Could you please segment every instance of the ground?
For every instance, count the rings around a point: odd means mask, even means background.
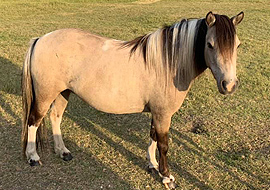
[[[57,157],[53,152],[53,143],[48,118],[46,121],[49,132],[49,143],[47,151],[40,153],[43,165],[39,167],[30,167],[22,155],[20,140],[22,112],[20,82],[22,65],[29,40],[60,28],[79,28],[94,33],[116,39],[129,40],[162,27],[165,24],[171,24],[178,21],[182,18],[202,18],[210,11],[231,16],[237,15],[241,10],[245,12],[244,21],[237,27],[238,35],[242,43],[238,53],[238,60],[237,71],[241,84],[237,92],[231,96],[224,96],[219,94],[212,74],[208,71],[195,82],[182,107],[173,117],[170,132],[169,166],[180,189],[233,189],[237,190],[256,189],[270,189],[270,118],[269,114],[270,96],[270,31],[270,6],[268,0],[182,0],[176,1],[136,0],[46,0],[35,1],[27,0],[1,0],[0,5],[0,139],[0,189],[116,189],[120,190],[135,189],[163,189],[160,178],[147,172],[146,151],[149,138],[150,114],[115,115],[102,113],[91,108],[75,96],[72,96],[63,120],[62,129],[66,145],[75,157],[71,162],[65,162]]]

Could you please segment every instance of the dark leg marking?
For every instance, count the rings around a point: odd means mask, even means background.
[[[153,118],[151,122],[150,136],[155,142],[157,141],[157,137],[155,127],[153,124]]]
[[[157,132],[157,145],[159,152],[160,157],[159,166],[159,171],[163,176],[167,177],[171,176],[170,175],[167,162],[167,157],[166,155],[168,151],[168,133],[162,134],[158,134]]]

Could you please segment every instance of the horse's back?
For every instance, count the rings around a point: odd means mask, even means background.
[[[75,29],[65,29],[52,32],[40,38],[36,45],[33,58],[31,71],[36,84],[40,89],[47,88],[51,91],[56,91],[60,92],[67,89],[72,91],[94,107],[105,112],[120,113],[124,113],[139,112],[143,110],[146,103],[147,103],[151,84],[150,78],[146,72],[143,60],[140,56],[130,56],[130,50],[122,47],[122,42],[115,40],[102,37],[79,30]]]

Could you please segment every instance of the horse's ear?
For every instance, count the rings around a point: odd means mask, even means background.
[[[216,19],[213,13],[210,11],[206,16],[206,23],[208,26],[209,27],[213,26],[215,23]]]
[[[244,12],[240,12],[239,14],[231,18],[231,20],[235,26],[237,25],[243,20],[244,16]]]

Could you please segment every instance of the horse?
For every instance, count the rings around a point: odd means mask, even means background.
[[[71,92],[75,94],[94,108],[103,112],[118,114],[145,112],[151,112],[152,118],[150,133],[150,143],[147,151],[148,165],[149,169],[157,171],[160,175],[163,183],[167,188],[172,189],[176,187],[175,179],[169,172],[167,157],[168,147],[168,132],[170,127],[172,115],[180,108],[194,80],[206,70],[210,69],[216,81],[219,92],[224,95],[233,93],[239,84],[236,74],[237,47],[241,44],[236,33],[236,26],[244,19],[244,13],[242,12],[230,18],[225,15],[214,14],[211,10],[206,16],[200,19],[184,19],[170,26],[165,26],[151,33],[139,37],[130,41],[122,41],[99,36],[77,29],[62,29],[54,31],[38,38],[32,39],[23,65],[22,84],[23,117],[22,124],[22,137],[23,151],[30,165],[34,166],[42,164],[36,150],[38,141],[42,146],[46,137],[43,132],[45,128],[43,120],[49,109],[54,141],[54,150],[63,160],[68,161],[72,159],[72,155],[63,142],[60,127],[61,120]],[[159,153],[159,163],[156,159],[156,148]]]

